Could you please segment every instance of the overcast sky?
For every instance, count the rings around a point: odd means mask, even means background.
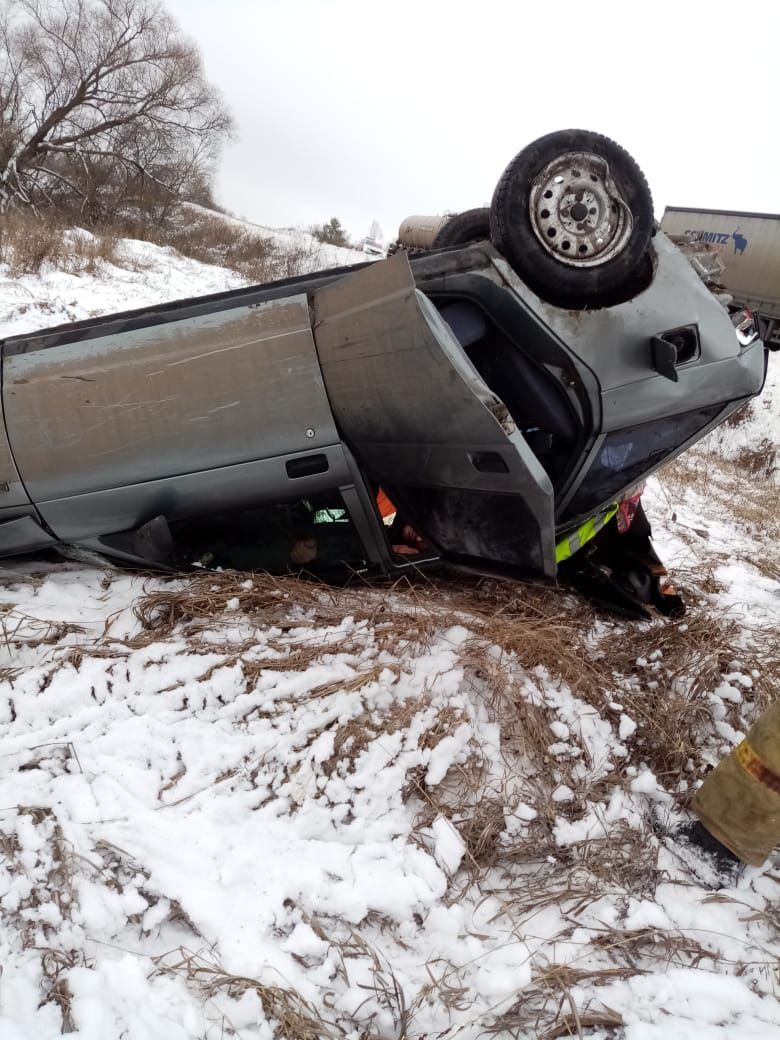
[[[501,170],[526,143],[548,131],[572,126],[593,129],[611,136],[632,153],[648,177],[659,217],[666,205],[780,212],[780,4],[749,1],[658,0],[654,3],[470,0],[166,0],[183,31],[200,45],[209,79],[220,88],[237,122],[237,140],[225,150],[220,166],[216,199],[234,213],[268,226],[303,226],[337,216],[355,238],[364,236],[375,218],[391,240],[402,218],[411,213],[439,213],[488,204]]]

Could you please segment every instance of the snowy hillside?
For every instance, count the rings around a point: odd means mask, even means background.
[[[235,272],[187,258],[168,248],[144,241],[121,239],[116,246],[117,263],[100,263],[93,272],[71,272],[46,264],[40,273],[11,277],[8,266],[0,263],[0,336],[4,337],[62,323],[193,296],[219,292],[246,284],[246,280]],[[190,205],[193,210],[271,240],[281,252],[298,250],[304,257],[304,271],[351,265],[375,258],[359,251],[319,243],[304,231],[282,231],[264,228]],[[71,233],[89,238],[88,231]]]
[[[65,1031],[82,1040],[310,1040],[322,1036],[364,1040],[588,1037],[592,1040],[766,1040],[780,1034],[777,969],[780,944],[777,867],[749,868],[735,887],[713,894],[662,844],[662,831],[679,819],[705,771],[733,746],[780,684],[780,518],[777,473],[753,449],[778,433],[780,364],[773,354],[767,389],[745,424],[726,428],[652,482],[646,496],[659,550],[690,605],[686,618],[635,624],[604,618],[563,592],[496,582],[429,583],[401,590],[324,591],[293,581],[212,572],[170,581],[62,562],[0,561],[0,965],[0,1039],[53,1040]],[[91,276],[51,271],[13,281],[0,269],[0,335],[240,284],[237,277],[147,243],[121,243],[132,269],[108,265]]]
[[[192,295],[219,292],[245,284],[240,276],[223,268],[209,266],[181,256],[168,249],[146,242],[123,240],[118,248],[121,264],[103,264],[95,273],[72,273],[47,267],[38,275],[25,275],[13,278],[0,266],[0,336],[20,334],[63,323],[182,298]]]
[[[191,203],[184,203],[181,209],[197,214],[212,217],[218,216],[223,222],[230,224],[242,231],[247,231],[272,240],[281,248],[293,249],[302,248],[317,255],[317,266],[323,269],[330,267],[345,266],[377,258],[358,249],[333,245],[320,242],[309,233],[299,228],[272,228],[239,218],[212,211]]]

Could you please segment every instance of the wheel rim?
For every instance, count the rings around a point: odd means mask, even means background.
[[[633,228],[631,211],[611,177],[608,163],[601,156],[586,152],[570,152],[559,156],[542,169],[532,184],[529,201],[529,213],[532,227],[538,239],[547,252],[562,263],[575,267],[592,267],[605,263],[619,254],[628,245]]]

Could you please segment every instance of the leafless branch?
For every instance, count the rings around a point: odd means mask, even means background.
[[[147,185],[169,198],[187,191],[187,182],[202,184],[233,123],[216,90],[205,80],[197,48],[185,38],[155,0],[0,0],[0,211],[14,201],[25,205],[49,199],[108,201],[110,206]]]

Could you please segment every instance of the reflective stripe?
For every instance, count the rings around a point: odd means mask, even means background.
[[[605,512],[589,519],[557,542],[555,547],[556,563],[560,563],[569,558],[580,549],[589,541],[614,517],[618,510],[620,504],[614,503]]]
[[[776,793],[780,795],[780,777],[764,764],[745,739],[735,750],[736,759],[750,775]]]

